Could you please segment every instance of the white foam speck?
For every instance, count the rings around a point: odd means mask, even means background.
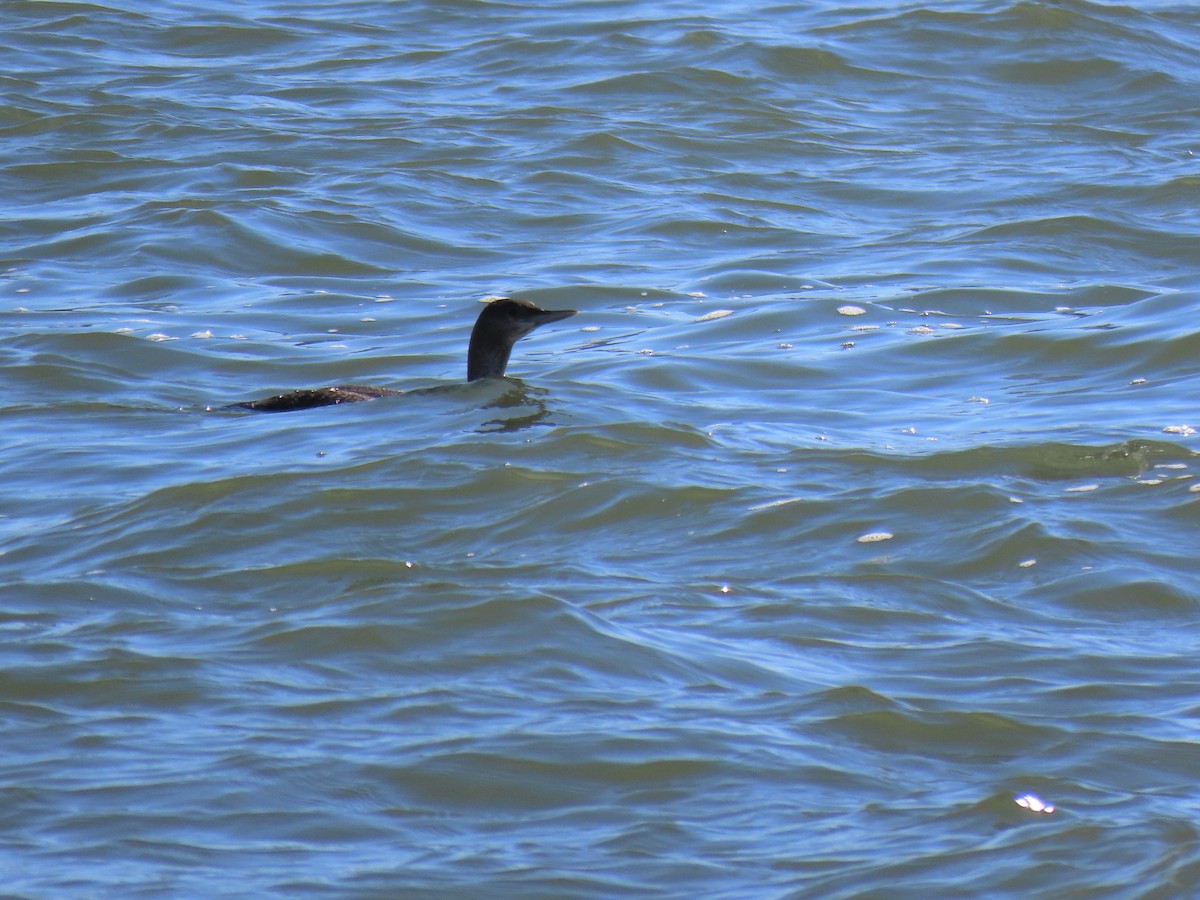
[[[749,511],[759,511],[767,509],[779,507],[801,501],[804,498],[798,497],[793,497],[759,504],[749,507]]]
[[[881,531],[864,534],[855,539],[860,543],[872,543],[890,540],[894,538],[894,534],[887,532]]]

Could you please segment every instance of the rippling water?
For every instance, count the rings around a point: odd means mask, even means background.
[[[6,4],[0,36],[0,185],[7,200],[0,247],[0,476],[1,869],[13,896],[991,896],[1188,897],[1200,890],[1198,584],[1200,293],[1200,11],[1185,2],[706,3],[578,2]],[[506,381],[463,384],[465,341],[482,296],[511,293],[581,314],[521,342]],[[350,382],[419,389],[408,396],[279,416],[236,415],[219,407],[291,388]],[[1055,808],[1047,814],[1013,802],[1030,791]]]

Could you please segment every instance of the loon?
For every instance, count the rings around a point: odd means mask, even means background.
[[[467,361],[467,381],[504,376],[514,343],[540,326],[576,315],[576,310],[544,310],[529,301],[515,298],[497,298],[486,305],[477,319],[470,337]],[[232,404],[232,407],[262,412],[285,412],[400,395],[404,391],[357,385],[342,385],[290,392],[258,400]]]

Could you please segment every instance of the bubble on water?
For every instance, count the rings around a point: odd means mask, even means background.
[[[734,310],[724,309],[719,309],[710,312],[694,320],[696,322],[703,322],[722,318],[733,314]]]
[[[1018,806],[1036,812],[1050,814],[1054,812],[1055,808],[1053,805],[1045,803],[1042,799],[1032,792],[1015,795],[1014,800]]]
[[[1088,492],[1097,490],[1100,486],[1097,484],[1084,484],[1065,488],[1065,491],[1070,492]]]
[[[1185,436],[1190,436],[1196,434],[1195,429],[1188,425],[1170,425],[1163,428],[1162,431],[1169,434],[1177,434]]]
[[[866,314],[867,310],[861,307],[853,305],[844,305],[836,308],[837,313],[844,316],[858,316]]]

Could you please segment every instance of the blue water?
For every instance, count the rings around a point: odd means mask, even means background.
[[[800,897],[1193,897],[1200,889],[1200,653],[1198,402],[1200,398],[1200,9],[1181,2],[681,3],[457,0],[449,3],[6,3],[0,33],[0,435],[0,867],[9,896]],[[464,384],[466,339],[483,297],[509,294],[580,313],[518,343],[506,380]],[[226,404],[340,382],[404,389],[406,396],[282,415],[245,415]]]

